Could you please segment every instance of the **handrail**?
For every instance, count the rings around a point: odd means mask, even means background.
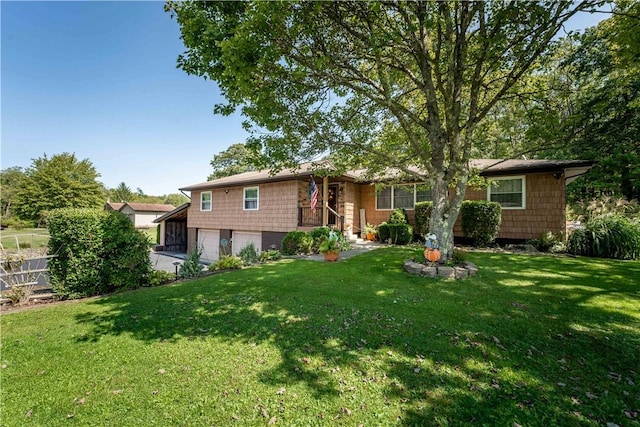
[[[329,208],[328,202],[325,202],[325,208],[330,212],[334,214],[339,221],[340,225],[340,232],[343,233],[344,231],[344,225],[343,216],[339,214],[339,213],[335,211],[330,207]]]

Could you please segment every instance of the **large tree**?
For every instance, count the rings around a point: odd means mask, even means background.
[[[12,206],[16,197],[16,193],[20,187],[21,183],[24,178],[24,173],[21,167],[11,167],[0,171],[0,205],[1,207],[0,216],[5,219],[11,216],[12,212]]]
[[[166,8],[176,15],[187,51],[177,59],[181,69],[217,82],[228,103],[216,106],[215,111],[226,115],[240,107],[254,133],[248,144],[263,155],[261,165],[274,169],[293,166],[300,161],[330,154],[337,168],[365,166],[373,177],[392,170],[430,185],[435,202],[429,226],[440,238],[445,259],[453,247],[453,227],[467,186],[474,131],[500,101],[511,95],[515,84],[526,75],[567,20],[576,13],[593,7],[595,0],[551,2],[458,1],[422,2],[168,2]]]
[[[104,204],[105,198],[101,184],[96,180],[99,176],[89,159],[77,160],[74,154],[64,152],[48,158],[46,154],[42,157],[32,160],[32,165],[24,171],[25,175],[17,192],[14,207],[16,215],[21,219],[39,221],[52,209],[69,207],[80,208],[98,208]]]
[[[213,158],[210,163],[213,168],[213,173],[208,176],[208,180],[211,180],[254,170],[255,168],[252,161],[253,153],[245,144],[239,143],[235,143],[225,150],[213,156]]]

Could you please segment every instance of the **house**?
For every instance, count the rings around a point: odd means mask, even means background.
[[[349,171],[339,176],[322,178],[314,177],[311,163],[304,163],[296,171],[284,170],[272,175],[267,171],[252,171],[180,188],[191,193],[191,205],[176,209],[175,214],[167,213],[159,222],[165,222],[164,230],[172,229],[167,224],[174,220],[186,222],[187,248],[202,247],[204,259],[217,260],[222,251],[235,254],[250,242],[259,250],[278,248],[285,234],[293,229],[307,231],[322,225],[337,227],[348,233],[359,233],[366,223],[378,224],[387,220],[394,208],[406,208],[411,222],[415,222],[413,208],[416,202],[430,200],[430,192],[412,183],[389,185],[378,191],[374,182],[363,180],[362,171]],[[498,238],[508,240],[525,240],[539,237],[544,232],[564,232],[566,227],[565,214],[565,194],[567,184],[590,169],[595,162],[578,160],[499,160],[486,159],[473,161],[471,166],[482,170],[481,175],[491,179],[491,186],[481,190],[467,189],[466,199],[498,201],[502,206],[502,222]],[[320,190],[318,208],[311,209],[311,181],[316,183]],[[456,237],[462,236],[459,220],[453,230]]]
[[[168,212],[173,211],[174,205],[162,204],[138,203],[127,203],[107,203],[105,209],[107,210],[118,211],[126,215],[132,222],[136,228],[144,228],[155,227],[156,225],[153,221]]]

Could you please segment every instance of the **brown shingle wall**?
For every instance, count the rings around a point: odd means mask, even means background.
[[[522,210],[516,209],[503,209],[502,214],[502,222],[498,238],[511,239],[530,239],[539,238],[541,234],[548,231],[555,232],[565,232],[565,184],[563,179],[555,179],[551,173],[542,173],[526,175],[526,209]],[[377,225],[388,220],[391,211],[375,211],[375,185],[360,185],[361,191],[361,206],[366,209],[367,222]],[[486,200],[486,189],[478,190],[467,189],[465,200]],[[454,235],[462,237],[462,230],[459,216],[454,228]],[[408,210],[409,221],[415,226],[414,211]]]
[[[563,179],[554,178],[552,173],[542,173],[526,175],[526,209],[502,209],[502,221],[498,238],[511,239],[532,239],[539,238],[541,234],[549,231],[554,232],[565,232],[565,184]],[[471,200],[486,200],[486,190],[468,190],[464,199]],[[453,231],[456,236],[462,236],[462,229],[459,216]]]
[[[243,187],[230,187],[226,189],[212,189],[212,211],[200,211],[200,191],[193,191],[192,196],[192,204],[189,209],[188,216],[188,227],[193,228],[243,230],[244,231],[290,231],[296,229],[297,223],[298,185],[296,181],[286,181],[259,185],[259,209],[255,211],[243,211]]]

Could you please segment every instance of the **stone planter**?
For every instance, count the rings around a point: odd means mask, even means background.
[[[465,262],[461,265],[457,265],[453,267],[437,265],[430,263],[427,265],[408,259],[404,263],[403,268],[407,273],[424,277],[452,279],[463,279],[469,277],[477,276],[478,268],[472,262]]]

